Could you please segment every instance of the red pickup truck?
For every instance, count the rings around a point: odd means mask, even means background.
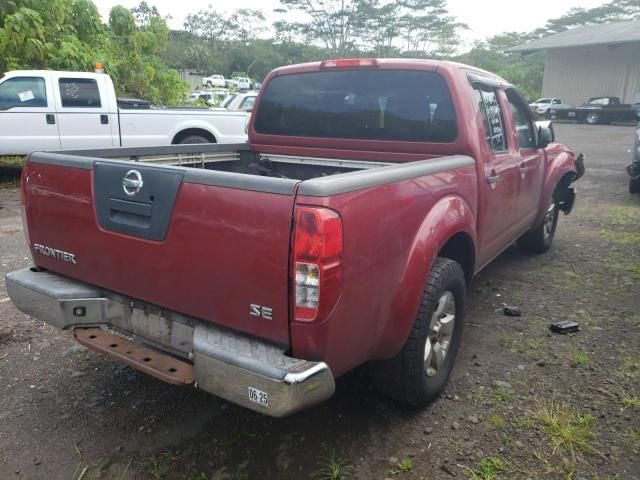
[[[542,253],[551,247],[560,210],[568,214],[576,198],[571,184],[582,172],[581,160],[567,147],[553,142],[552,129],[535,124],[527,105],[513,87],[495,75],[464,65],[439,61],[346,59],[278,68],[267,77],[249,123],[249,145],[188,145],[31,154],[23,170],[21,186],[25,232],[35,267],[10,273],[6,279],[8,293],[19,310],[59,328],[72,331],[78,341],[172,384],[189,384],[268,415],[283,416],[325,400],[333,394],[335,377],[368,362],[374,382],[383,393],[413,406],[424,406],[438,395],[448,379],[462,338],[466,288],[475,274],[515,241],[527,252]]]

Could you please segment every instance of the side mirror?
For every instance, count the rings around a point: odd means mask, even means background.
[[[548,127],[540,126],[538,130],[538,143],[537,148],[544,148],[554,141],[554,134],[551,126]]]

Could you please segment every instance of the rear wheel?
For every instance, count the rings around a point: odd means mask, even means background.
[[[215,143],[204,137],[199,135],[189,135],[177,142],[179,144],[198,144],[211,143]]]
[[[632,193],[640,193],[640,178],[631,179],[630,177],[629,182],[629,192]]]
[[[538,226],[522,235],[517,241],[518,246],[526,252],[539,254],[544,253],[550,249],[554,238],[558,220],[558,208],[553,198],[552,198],[546,210],[542,221]]]
[[[600,114],[596,112],[591,112],[586,115],[585,119],[586,123],[591,124],[591,125],[598,124],[600,121]]]
[[[371,363],[371,373],[377,389],[389,397],[412,406],[421,407],[428,405],[441,393],[451,373],[462,337],[464,321],[465,279],[462,269],[458,263],[445,258],[438,258],[433,266],[426,283],[417,317],[402,350],[391,359]]]

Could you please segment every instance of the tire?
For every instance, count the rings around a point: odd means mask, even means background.
[[[629,193],[635,194],[636,193],[640,193],[640,178],[632,179],[630,177],[629,182]]]
[[[524,251],[528,253],[541,254],[547,252],[551,247],[556,231],[558,219],[558,208],[553,198],[552,198],[548,205],[544,218],[539,225],[522,235],[517,241],[518,246]]]
[[[585,115],[585,121],[587,124],[594,125],[600,123],[600,114],[596,112],[590,112]]]
[[[408,337],[400,352],[392,358],[371,363],[370,370],[375,386],[380,392],[393,399],[414,407],[424,407],[437,398],[445,386],[453,368],[462,337],[464,323],[465,279],[461,266],[453,260],[438,258],[432,268],[427,279],[418,313]],[[435,354],[444,350],[446,352],[442,356]],[[425,360],[425,351],[431,352]]]
[[[189,135],[177,142],[179,144],[198,144],[211,143],[215,143],[204,137],[199,135]]]

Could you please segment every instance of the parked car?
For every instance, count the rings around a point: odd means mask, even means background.
[[[232,79],[228,81],[228,85],[236,87],[239,90],[250,90],[253,86],[251,81],[249,78],[245,77],[233,77]]]
[[[0,155],[23,155],[35,150],[79,149],[124,146],[161,145],[200,142],[238,143],[246,141],[245,127],[246,115],[224,111],[175,109],[123,108],[124,104],[119,107],[112,81],[108,75],[99,73],[27,70],[8,72],[0,80]]]
[[[252,112],[258,93],[256,92],[245,92],[233,95],[232,99],[223,106],[229,111],[235,111]]]
[[[207,77],[202,77],[202,86],[209,88],[214,88],[216,87],[223,88],[226,86],[226,82],[224,76],[219,74],[215,74]]]
[[[549,110],[551,106],[557,106],[563,104],[562,100],[558,98],[541,98],[528,105],[533,112],[539,115],[546,115]]]
[[[191,93],[188,99],[188,103],[192,103],[197,100],[203,100],[209,104],[211,105],[214,104],[214,97],[212,93],[210,92],[203,92],[198,91]]]
[[[629,183],[629,193],[640,193],[640,114],[639,117],[639,122],[636,127],[634,143],[632,153],[632,163],[626,168],[630,178]]]
[[[515,241],[525,252],[544,253],[552,246],[560,212],[570,213],[576,196],[571,184],[582,172],[581,160],[570,148],[554,142],[552,129],[535,123],[527,105],[512,85],[492,74],[456,63],[406,59],[354,59],[310,63],[279,68],[267,76],[250,120],[248,145],[197,145],[31,154],[22,172],[21,194],[26,234],[34,266],[7,274],[7,292],[19,310],[72,334],[81,343],[167,382],[193,386],[268,415],[284,416],[323,401],[334,393],[334,379],[367,362],[377,388],[387,395],[412,406],[425,406],[442,391],[452,370],[465,322],[465,293],[474,275]]]
[[[563,108],[552,106],[549,111],[550,118],[555,119],[561,119],[574,120],[581,123],[596,124],[609,123],[613,121],[624,122],[635,121],[640,111],[640,104],[622,104],[618,97],[602,96],[604,97],[592,97],[578,108]]]

